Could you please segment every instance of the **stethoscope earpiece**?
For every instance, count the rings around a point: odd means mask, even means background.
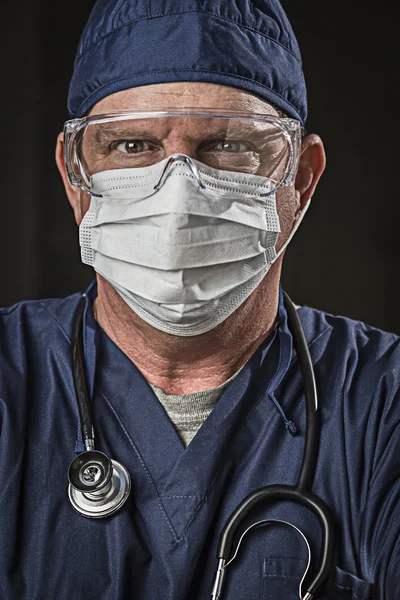
[[[103,453],[95,450],[81,452],[71,463],[68,472],[69,485],[68,493],[71,504],[78,513],[90,518],[103,518],[112,515],[124,504],[130,492],[130,476],[125,467],[116,461],[112,460]]]

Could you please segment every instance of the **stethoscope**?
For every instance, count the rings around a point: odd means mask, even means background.
[[[291,527],[301,535],[307,546],[308,552],[308,565],[299,585],[299,600],[312,600],[319,592],[324,585],[332,568],[334,555],[334,524],[329,510],[325,503],[311,493],[319,447],[320,420],[314,371],[303,329],[295,305],[284,291],[284,301],[289,324],[303,377],[306,399],[306,419],[307,425],[302,464],[297,482],[294,486],[284,485],[271,485],[258,489],[245,498],[228,520],[221,534],[217,551],[218,564],[211,595],[212,600],[217,600],[221,598],[228,565],[235,559],[244,536],[253,528],[274,523],[283,524]],[[95,449],[94,441],[95,437],[91,415],[89,396],[86,385],[83,355],[83,315],[86,303],[86,295],[84,294],[77,308],[74,319],[72,343],[72,359],[74,383],[80,419],[82,435],[85,451],[79,454],[70,464],[68,474],[69,484],[68,493],[71,504],[78,513],[90,518],[108,517],[118,511],[128,498],[130,491],[130,475],[123,465]],[[277,501],[290,501],[305,506],[317,516],[322,530],[322,539],[319,563],[303,594],[302,587],[310,565],[311,555],[309,544],[303,533],[295,526],[285,521],[267,519],[253,524],[244,531],[234,549],[238,530],[252,509],[261,503],[270,504]]]

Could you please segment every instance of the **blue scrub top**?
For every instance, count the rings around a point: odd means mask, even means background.
[[[251,491],[269,484],[296,484],[301,464],[305,429],[305,403],[302,379],[287,322],[281,293],[278,328],[264,341],[226,391],[189,446],[185,448],[163,408],[138,369],[94,321],[92,304],[97,291],[94,283],[88,291],[84,322],[85,367],[91,396],[97,447],[126,466],[132,477],[132,493],[121,510],[107,519],[88,519],[75,512],[67,497],[67,469],[81,443],[71,364],[72,317],[81,297],[77,294],[67,298],[21,303],[0,312],[0,600],[205,600],[209,597],[216,564],[216,549],[221,530],[233,510]],[[321,408],[322,433],[313,491],[330,506],[336,523],[335,565],[329,582],[319,599],[394,600],[400,597],[400,488],[399,399],[400,359],[399,338],[354,321],[301,306],[298,312],[307,338],[315,370]],[[298,597],[298,585],[306,565],[307,549],[300,535],[290,528],[278,524],[257,528],[244,539],[237,558],[229,568],[223,598],[229,600],[290,600]],[[310,542],[314,567],[319,555],[320,531],[316,518],[299,505],[284,503],[255,511],[245,525],[264,518],[286,519],[302,530]]]

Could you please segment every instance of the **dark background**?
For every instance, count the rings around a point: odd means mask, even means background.
[[[340,3],[321,0],[282,0],[301,46],[309,96],[308,132],[318,132],[325,142],[328,165],[309,212],[290,246],[285,259],[284,284],[296,302],[351,317],[400,334],[398,267],[400,263],[398,172],[400,168],[399,159],[398,83],[399,75],[397,42],[398,28],[394,2],[368,3],[363,0]],[[20,0],[2,4],[2,33],[1,38],[3,63],[0,87],[1,119],[1,146],[0,307],[22,300],[68,295],[84,288],[92,277],[92,270],[80,263],[77,229],[54,162],[55,139],[67,117],[66,98],[78,39],[93,4],[92,0],[70,0],[66,2]]]

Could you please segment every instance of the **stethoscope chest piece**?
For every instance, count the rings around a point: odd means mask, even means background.
[[[68,493],[71,504],[76,511],[89,518],[102,518],[107,517],[119,510],[126,500],[130,492],[131,483],[129,474],[125,467],[118,462],[109,458],[102,452],[92,450],[83,452],[71,462],[68,473],[69,482]]]

